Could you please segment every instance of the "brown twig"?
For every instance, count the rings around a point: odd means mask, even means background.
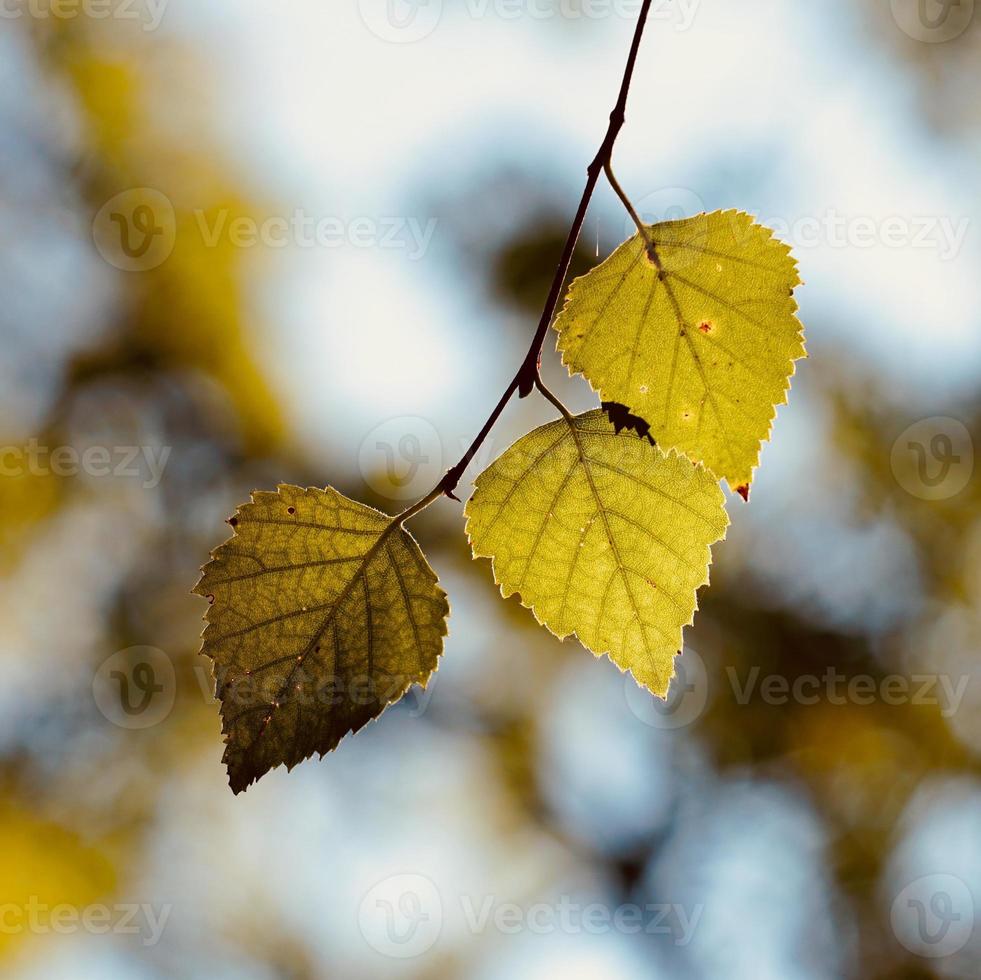
[[[610,163],[615,142],[625,122],[625,110],[637,58],[652,0],[644,0],[635,30],[617,101],[610,115],[608,129],[599,150],[587,169],[587,182],[562,253],[536,332],[523,362],[482,428],[460,460],[425,497],[402,513],[396,520],[403,522],[427,507],[442,495],[457,499],[455,492],[465,471],[515,393],[524,398],[536,387],[541,389],[540,365],[543,345],[556,310],[593,195],[600,176],[605,170],[611,178]],[[612,180],[615,190],[619,186]]]

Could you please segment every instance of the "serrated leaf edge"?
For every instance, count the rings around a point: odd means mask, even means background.
[[[422,548],[408,529],[397,519],[367,504],[354,500],[358,504],[390,522],[380,533],[377,544],[372,546],[372,556],[376,547],[398,526],[418,550],[433,578],[445,611],[440,621],[439,633],[442,641],[433,670],[410,682],[401,695],[388,699],[378,714],[356,730],[361,732],[381,719],[388,709],[399,702],[416,686],[425,691],[438,671],[445,651],[445,642],[449,634],[448,622],[451,611],[448,595],[441,586],[439,577]],[[329,485],[323,488],[310,486],[305,488],[280,482],[275,491],[253,490],[250,494],[250,501],[236,506],[235,514],[226,523],[241,516],[243,509],[258,503],[261,496],[284,496],[284,490],[300,493],[326,493],[331,491],[345,496]],[[201,648],[197,653],[209,660],[216,704],[223,705],[219,692],[219,680],[215,672],[216,661],[206,650],[208,628],[212,625],[210,615],[212,607],[210,603],[203,617],[205,624],[200,634]],[[230,786],[237,795],[256,783],[261,776],[253,776],[242,786],[235,788],[226,757],[231,733],[226,727],[226,718],[220,710],[222,743],[225,747],[221,760],[226,769]],[[352,726],[339,737],[335,746],[325,751],[316,752],[293,763],[281,762],[261,775],[265,775],[284,767],[288,773],[304,762],[314,759],[320,760],[337,749],[355,730]],[[235,540],[238,534],[233,525],[233,534],[209,552],[210,561],[201,567],[198,581],[192,590],[193,594],[207,599],[210,594],[201,590],[207,569],[222,547]],[[366,556],[364,564],[370,559]]]
[[[474,544],[471,529],[474,518],[470,511],[470,506],[480,489],[480,480],[489,469],[517,443],[520,439],[506,449],[473,480],[474,491],[464,507],[465,529],[473,560],[488,559],[491,564],[492,575],[501,595],[506,600],[517,594],[521,606],[531,611],[537,623],[563,643],[571,637],[597,659],[607,658],[621,674],[628,674],[638,687],[666,702],[668,690],[662,693],[653,690],[638,679],[631,669],[623,667],[614,660],[610,651],[593,651],[574,630],[563,635],[556,631],[543,620],[534,604],[526,601],[517,588],[506,591],[506,586],[499,577],[495,555],[489,553],[479,552]],[[708,558],[704,580],[695,587],[695,605],[689,620],[679,627],[679,648],[674,660],[683,654],[685,629],[693,627],[696,615],[700,608],[698,598],[701,591],[710,584],[713,556],[712,549],[726,540],[730,522],[722,497],[721,506],[727,522],[722,535],[713,544],[707,545]],[[718,482],[713,473],[701,463],[693,461],[685,454],[672,450],[666,452],[656,445],[650,449],[664,459],[677,459],[694,470],[706,473]],[[629,438],[629,435],[620,434],[618,438]],[[673,669],[672,680],[676,673]]]
[[[779,239],[773,230],[759,222],[750,213],[736,209],[726,209],[710,212],[702,212],[688,217],[644,226],[651,232],[702,217],[749,218],[747,229],[766,233],[761,239],[770,247],[782,250],[785,258],[790,258],[795,277],[790,293],[792,301],[790,313],[797,325],[796,335],[801,345],[801,356],[790,359],[790,367],[780,398],[771,405],[766,430],[755,451],[748,479],[744,484],[718,473],[706,466],[707,471],[748,500],[749,490],[759,466],[763,447],[771,442],[772,434],[779,407],[788,404],[793,379],[797,372],[797,361],[809,358],[803,323],[797,315],[801,308],[793,292],[805,283],[800,274],[799,263],[791,246]],[[629,404],[621,402],[621,394],[606,391],[601,387],[595,386],[588,376],[567,358],[568,351],[562,344],[563,336],[559,326],[572,301],[574,292],[588,278],[603,267],[619,249],[636,240],[643,249],[643,241],[639,232],[617,245],[604,260],[582,275],[575,278],[568,286],[562,308],[553,320],[551,326],[556,333],[556,349],[570,377],[581,376],[603,402],[620,402],[633,414],[642,419],[651,427],[651,434],[660,442],[653,423]],[[693,463],[705,466],[704,462],[694,454],[683,452]],[[657,238],[652,236],[656,247]]]

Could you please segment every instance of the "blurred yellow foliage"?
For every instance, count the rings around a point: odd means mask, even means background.
[[[116,872],[108,857],[98,848],[86,843],[76,834],[57,824],[46,822],[9,799],[0,801],[0,915],[0,957],[8,957],[32,936],[30,909],[41,909],[44,917],[54,906],[65,905],[78,909],[104,898],[115,886]]]

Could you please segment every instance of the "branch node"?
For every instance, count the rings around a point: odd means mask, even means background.
[[[600,174],[605,168],[611,176],[610,162],[615,142],[625,121],[625,109],[639,49],[653,0],[643,0],[624,72],[618,99],[610,115],[610,124],[597,155],[587,168],[588,179],[561,256],[543,312],[527,356],[484,425],[458,464],[450,470],[428,496],[403,512],[399,519],[403,521],[416,514],[442,495],[459,500],[454,491],[471,461],[515,393],[524,399],[537,387],[569,419],[569,413],[561,403],[543,384],[540,373],[541,351],[559,300]],[[642,234],[648,237],[634,211],[635,219]],[[629,211],[633,209],[625,199]]]

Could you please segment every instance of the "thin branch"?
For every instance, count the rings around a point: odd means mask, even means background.
[[[616,140],[624,124],[626,105],[640,46],[653,0],[644,0],[638,19],[616,103],[610,115],[608,129],[599,150],[587,169],[587,182],[562,253],[536,332],[524,360],[482,428],[458,463],[449,470],[437,486],[420,501],[403,512],[397,519],[401,523],[415,515],[443,495],[456,499],[455,491],[464,473],[488,435],[515,394],[525,397],[536,387],[549,397],[540,377],[540,365],[543,345],[556,310],[582,230],[588,209],[601,173],[608,167]]]
[[[393,521],[401,525],[419,513],[427,508],[444,494],[444,489],[440,483],[424,497],[393,518]]]
[[[611,159],[614,146],[625,121],[625,110],[638,54],[652,0],[645,0],[638,19],[616,104],[610,115],[608,130],[597,154],[587,169],[587,182],[575,217],[534,338],[524,363],[519,371],[519,386],[522,398],[531,392],[540,371],[541,351],[565,282],[585,220],[587,211],[600,175]]]
[[[609,183],[628,212],[645,244],[648,256],[658,269],[661,269],[661,262],[654,242],[647,227],[643,223],[631,202],[617,180],[612,169],[612,161],[608,159],[604,165],[604,170]]]

